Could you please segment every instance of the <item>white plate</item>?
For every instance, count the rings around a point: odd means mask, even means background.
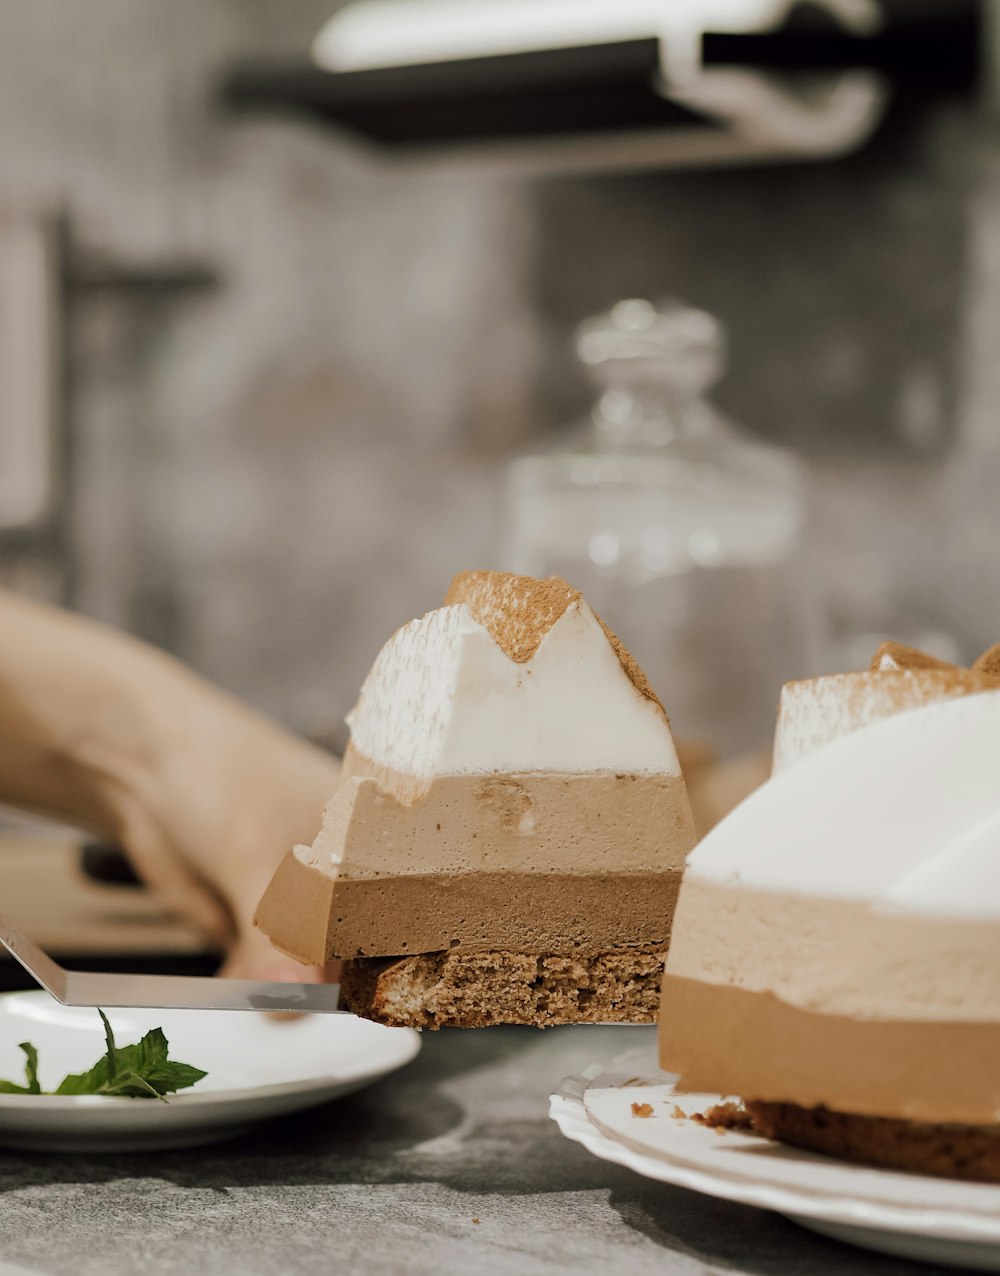
[[[118,1044],[131,1044],[153,1027],[162,1027],[169,1041],[171,1057],[206,1070],[207,1076],[190,1089],[161,1101],[93,1096],[25,1096],[0,1094],[0,1143],[10,1147],[79,1152],[156,1149],[198,1145],[240,1134],[258,1122],[304,1109],[358,1090],[411,1061],[420,1049],[419,1034],[411,1030],[387,1028],[348,1015],[314,1016],[284,1022],[250,1012],[130,1010],[108,1012]],[[27,1040],[38,1046],[42,1089],[54,1088],[66,1073],[88,1070],[105,1051],[103,1029],[96,1010],[61,1007],[45,991],[0,995],[0,1077],[23,1083],[24,1057],[17,1044]]]
[[[672,1115],[675,1105],[690,1115],[721,1101],[718,1095],[674,1093],[673,1078],[657,1069],[655,1034],[644,1046],[615,1061],[611,1069],[596,1064],[578,1077],[568,1078],[550,1099],[550,1114],[566,1137],[582,1144],[596,1156],[628,1167],[645,1176],[733,1201],[778,1211],[807,1227],[851,1243],[901,1256],[979,1270],[1000,1271],[1000,1188],[853,1165],[742,1132],[718,1132],[702,1124]],[[643,1119],[632,1114],[631,1103],[651,1103],[655,1116]]]

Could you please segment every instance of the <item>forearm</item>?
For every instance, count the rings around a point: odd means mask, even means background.
[[[53,815],[109,835],[117,835],[121,795],[149,765],[154,747],[146,704],[150,694],[171,695],[176,666],[168,658],[138,642],[85,619],[0,591],[0,802]]]
[[[224,941],[240,940],[232,959],[240,970],[258,972],[274,964],[263,939],[251,931],[251,919],[259,897],[282,855],[297,842],[310,841],[321,823],[322,808],[338,782],[336,760],[210,684],[162,652],[94,622],[0,592],[0,802],[57,816],[119,840],[141,875],[169,905]]]

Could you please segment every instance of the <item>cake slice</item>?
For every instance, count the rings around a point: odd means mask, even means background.
[[[1000,795],[994,765],[1000,750],[1000,691],[995,654],[987,653],[969,670],[946,665],[891,644],[878,652],[872,671],[790,685],[781,702],[774,777],[710,833],[689,858],[665,972],[661,1013],[661,1062],[684,1089],[740,1096],[761,1133],[866,1163],[1000,1182]]]
[[[443,607],[401,628],[382,649],[348,720],[352,732],[341,779],[312,847],[295,847],[281,864],[259,906],[256,922],[278,949],[310,965],[344,958],[342,994],[346,1008],[384,1023],[423,1026],[654,1020],[662,963],[685,856],[695,842],[691,811],[665,712],[638,666],[574,588],[558,578],[542,581],[502,573],[468,572],[454,578]]]

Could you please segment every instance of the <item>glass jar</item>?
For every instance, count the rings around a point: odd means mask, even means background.
[[[721,416],[705,395],[723,372],[725,340],[721,325],[709,314],[674,302],[657,308],[645,300],[626,300],[580,325],[576,352],[600,387],[586,444],[516,459],[507,470],[507,560],[512,569],[536,576],[561,575],[582,591],[635,655],[666,704],[676,735],[707,740],[722,757],[768,744],[772,731],[781,682],[807,673],[808,606],[799,573],[804,522],[804,474],[800,463],[786,451],[754,441]]]

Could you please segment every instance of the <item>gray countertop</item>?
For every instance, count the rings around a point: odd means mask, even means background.
[[[514,1028],[425,1034],[422,1054],[408,1069],[355,1096],[265,1127],[237,1141],[185,1152],[75,1157],[0,1151],[0,1276],[5,1263],[49,1276],[159,1276],[294,1276],[298,1273],[405,1273],[409,1276],[529,1276],[553,1273],[794,1273],[798,1276],[900,1276],[941,1270],[881,1257],[816,1237],[773,1214],[716,1200],[649,1180],[596,1158],[562,1136],[547,1115],[547,1095],[561,1078],[633,1046],[641,1029],[586,1027],[540,1031]]]

